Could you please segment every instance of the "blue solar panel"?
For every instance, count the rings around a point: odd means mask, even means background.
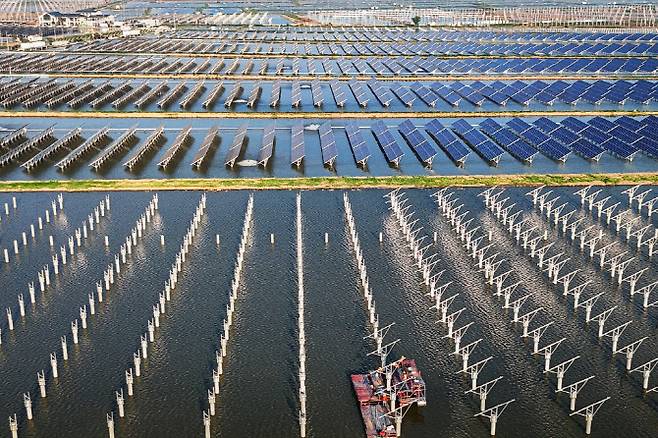
[[[343,107],[346,101],[345,94],[343,90],[343,86],[340,82],[336,80],[332,80],[330,83],[330,88],[334,97],[335,102],[338,107]]]
[[[275,143],[275,129],[274,125],[270,125],[265,128],[264,129],[261,146],[258,156],[258,160],[259,164],[266,165],[272,155]]]
[[[637,119],[632,118],[628,116],[622,116],[615,120],[615,123],[620,126],[624,126],[626,128],[637,132],[644,126],[643,122]]]
[[[331,126],[331,122],[326,122],[319,127],[318,131],[320,139],[321,152],[323,159],[324,164],[330,167],[332,167],[338,154],[337,149],[335,138]]]
[[[291,164],[300,165],[302,161],[305,156],[304,135],[304,126],[300,123],[292,126],[291,131]]]
[[[385,155],[388,162],[397,165],[400,159],[404,154],[396,140],[386,126],[382,121],[376,121],[371,127],[374,136]]]
[[[362,84],[359,82],[354,80],[349,82],[349,86],[357,101],[360,106],[366,108],[369,100],[367,96]]]
[[[612,84],[604,81],[597,81],[592,83],[588,89],[584,91],[581,97],[582,100],[595,104],[600,103],[603,99],[604,94],[608,92],[612,86]]]
[[[365,165],[370,155],[369,149],[358,126],[352,122],[349,122],[345,128],[349,144],[350,144],[355,159],[358,164]]]
[[[605,152],[603,148],[581,137],[577,134],[558,124],[544,117],[533,122],[533,124],[556,140],[584,158],[590,160],[599,160],[602,154]]]
[[[392,97],[389,90],[386,88],[379,82],[375,80],[368,81],[368,85],[372,92],[383,107],[388,107],[393,98]]]
[[[468,85],[457,82],[450,83],[450,87],[464,99],[474,105],[480,106],[486,101],[486,97],[483,95],[473,87]]]
[[[559,123],[571,131],[576,133],[593,144],[600,146],[614,155],[624,159],[631,160],[638,151],[637,149],[625,144],[619,140],[596,128],[572,117],[568,117]]]
[[[406,106],[411,107],[415,99],[411,93],[407,88],[402,86],[398,83],[390,85],[390,89]]]
[[[427,87],[418,83],[413,83],[410,87],[413,92],[425,103],[430,107],[434,107],[439,99],[439,97],[431,90]]]
[[[511,128],[514,132],[534,146],[543,154],[549,158],[564,162],[567,158],[571,151],[571,150],[535,127],[520,119],[514,118],[507,123],[507,126]]]
[[[479,124],[480,129],[499,145],[509,152],[512,156],[519,160],[527,162],[532,162],[538,151],[535,149],[524,140],[519,137],[509,129],[502,126],[492,119],[487,119]]]
[[[425,127],[426,132],[434,139],[445,152],[452,161],[458,164],[463,164],[470,152],[466,145],[449,130],[445,127],[436,119],[434,119],[428,123]]]
[[[460,137],[473,149],[482,157],[490,163],[497,164],[504,153],[497,145],[463,119],[459,119],[451,125],[452,129]]]
[[[407,119],[398,126],[400,133],[422,162],[431,165],[432,162],[437,153],[436,151],[427,141],[411,120]]]
[[[440,83],[433,83],[431,86],[432,91],[438,95],[442,99],[449,104],[453,106],[457,106],[461,100],[461,96],[460,96],[455,92],[448,87]]]

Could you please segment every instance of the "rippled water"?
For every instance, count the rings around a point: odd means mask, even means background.
[[[124,385],[123,373],[130,365],[155,301],[201,193],[193,192],[160,192],[160,209],[131,259],[75,346],[69,344],[69,361],[59,363],[59,379],[49,378],[48,353],[59,350],[59,336],[70,335],[69,325],[120,244],[153,193],[111,193],[112,210],[47,291],[19,318],[15,295],[27,292],[27,282],[35,280],[37,269],[50,261],[49,234],[62,243],[106,194],[100,193],[64,194],[65,212],[40,232],[15,261],[0,266],[0,307],[13,307],[17,327],[10,333],[3,317],[0,362],[0,419],[18,412],[21,437],[106,436],[105,413],[116,409],[113,393]],[[286,191],[255,192],[254,214],[216,417],[212,421],[213,437],[297,437],[297,345],[294,193]],[[208,408],[205,398],[225,310],[248,192],[221,192],[208,194],[207,210],[178,283],[135,386],[135,396],[126,400],[126,418],[116,420],[117,437],[182,437],[202,435],[201,411]],[[376,367],[367,335],[366,314],[345,222],[341,191],[302,192],[306,311],[309,429],[310,437],[363,437],[363,428],[348,374]],[[394,323],[388,339],[402,339],[394,354],[416,358],[427,383],[428,406],[410,411],[404,421],[403,434],[408,437],[487,437],[489,425],[475,416],[479,403],[465,392],[471,383],[457,372],[461,361],[450,354],[454,347],[432,310],[407,248],[379,190],[349,191],[381,322]],[[453,309],[466,308],[457,325],[474,322],[463,342],[483,338],[472,360],[494,356],[481,375],[481,382],[503,375],[489,396],[488,406],[515,398],[498,423],[500,437],[583,437],[582,419],[568,418],[568,398],[554,394],[555,378],[543,375],[543,359],[532,356],[507,310],[503,310],[443,218],[439,216],[428,191],[411,189],[407,193],[426,234],[439,233],[439,242],[430,249],[439,253],[445,280],[452,280],[451,293],[459,293]],[[658,430],[657,394],[643,397],[638,373],[626,373],[622,357],[611,357],[609,340],[599,340],[580,312],[575,316],[570,306],[483,209],[476,190],[456,190],[475,218],[472,224],[492,231],[496,248],[514,269],[514,280],[523,282],[518,293],[534,292],[528,310],[541,306],[545,311],[532,324],[557,321],[541,343],[567,338],[554,357],[554,363],[581,355],[565,377],[565,384],[595,374],[578,398],[578,407],[611,395],[594,421],[594,437],[655,437]],[[581,267],[583,276],[593,281],[588,293],[604,292],[596,310],[618,305],[609,327],[633,320],[619,345],[647,336],[634,361],[636,366],[658,356],[657,310],[643,311],[637,297],[629,299],[627,285],[620,288],[566,240],[550,230],[557,250],[572,256],[571,268]],[[55,193],[17,194],[18,210],[0,221],[0,248],[7,247],[48,206]],[[522,189],[508,189],[510,200],[525,210],[530,222],[545,226]],[[639,286],[658,280],[658,261],[647,259],[646,248],[630,270],[650,267]],[[44,368],[48,377],[48,398],[39,399],[35,373]],[[617,241],[619,249],[635,254],[635,248],[602,224],[607,239]],[[32,393],[35,419],[26,421],[21,393]],[[581,207],[571,188],[555,189],[573,209]],[[619,187],[603,191],[625,204]],[[588,225],[600,223],[580,211]],[[0,205],[10,200],[10,194],[0,194]],[[658,385],[658,376],[654,371],[650,384]],[[104,246],[103,235],[109,235],[110,248]],[[160,246],[160,234],[167,236],[165,246]],[[9,433],[4,425],[0,437]]]

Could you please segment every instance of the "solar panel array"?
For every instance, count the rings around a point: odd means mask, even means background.
[[[275,142],[275,129],[274,125],[270,125],[264,128],[261,146],[259,150],[258,156],[257,160],[259,164],[266,167],[268,162],[272,156],[274,148]]]
[[[495,142],[518,160],[531,163],[538,152],[535,148],[508,128],[501,125],[490,117],[479,124],[479,128]]]
[[[425,125],[425,130],[444,151],[453,162],[462,165],[465,161],[470,152],[468,148],[460,139],[456,137],[454,133],[441,124],[437,118]]]
[[[350,99],[364,108],[373,97],[384,107],[389,107],[394,94],[403,105],[411,107],[417,102],[426,108],[477,110],[491,104],[505,106],[510,104],[527,106],[533,103],[550,106],[558,103],[574,105],[584,103],[590,105],[651,105],[658,102],[658,81],[641,79],[633,81],[626,80],[566,81],[562,80],[540,81],[489,81],[415,82],[395,83],[373,80],[366,81],[350,80],[347,84],[350,88],[349,97],[345,93],[345,83],[337,81],[329,82],[315,79],[308,82],[295,80],[291,82],[291,106],[296,107],[304,105],[301,91],[309,82],[314,105],[319,108],[323,99],[324,88],[328,87],[342,105],[347,105]],[[151,83],[147,80],[131,80],[117,84],[113,81],[87,80],[69,88],[68,81],[61,83],[67,87],[59,87],[57,80],[28,79],[8,82],[4,93],[0,82],[0,97],[9,96],[3,101],[6,109],[20,105],[35,109],[42,105],[51,108],[66,104],[69,108],[82,110],[85,104],[97,111],[110,104],[117,111],[132,103],[138,108],[146,109],[149,104],[156,100],[161,109],[168,109],[174,101],[180,97],[180,110],[198,110],[192,105],[203,96],[202,109],[213,110],[216,101],[224,90],[225,82],[196,81],[176,82],[162,81]],[[226,108],[243,109],[238,104],[245,103],[249,107],[257,107],[261,91],[271,86],[270,104],[280,105],[281,87],[287,83],[277,79],[265,85],[264,81],[227,83],[230,91],[224,103]],[[246,101],[239,101],[243,85],[251,89]],[[189,84],[190,91],[183,95]],[[43,86],[50,87],[44,93]]]
[[[603,148],[582,137],[575,135],[563,126],[545,117],[542,117],[533,122],[533,125],[540,129],[544,133],[554,138],[577,154],[588,160],[598,161],[605,151]]]
[[[362,83],[354,80],[349,81],[349,86],[358,104],[363,108],[367,107],[368,102],[369,100],[363,87]]]
[[[316,107],[321,107],[324,101],[324,98],[320,82],[316,80],[311,82],[311,89],[313,104]]]
[[[343,107],[346,101],[345,92],[344,94],[343,85],[338,81],[334,80],[330,82],[330,88],[332,92],[336,106]]]
[[[373,60],[359,55],[334,59],[321,59],[322,71],[315,65],[311,69],[307,59],[287,70],[284,61],[276,58],[255,60],[248,58],[220,59],[211,68],[207,58],[182,58],[139,53],[131,56],[121,55],[77,53],[46,54],[35,52],[26,54],[7,52],[0,55],[0,73],[66,73],[89,74],[111,73],[130,74],[177,75],[195,75],[205,77],[209,74],[227,76],[239,74],[259,76],[266,75],[284,75],[293,76],[306,74],[354,76],[355,74],[388,77],[398,75],[408,76],[493,74],[518,75],[610,73],[620,73],[640,75],[658,72],[658,60],[655,55],[647,56],[628,54],[616,56],[608,54],[589,55],[583,52],[559,57],[547,57],[543,55],[531,57],[507,53],[505,57],[482,57],[474,54],[468,57],[422,56],[407,57],[398,53],[381,55],[383,59],[380,63],[368,62]]]
[[[210,152],[215,146],[215,141],[219,131],[219,128],[216,126],[212,126],[209,130],[200,147],[198,151],[195,155],[192,161],[191,165],[196,168],[202,167],[207,159]]]
[[[412,83],[410,88],[421,100],[431,107],[435,107],[439,99],[438,95],[434,93],[431,89],[419,83]]]
[[[380,103],[383,107],[388,107],[393,98],[390,93],[390,90],[379,82],[375,80],[368,81],[368,86],[375,97]]]
[[[398,27],[357,28],[348,26],[305,26],[301,28],[290,28],[283,26],[273,26],[247,30],[224,27],[218,30],[192,29],[169,31],[163,40],[169,45],[176,46],[178,51],[198,51],[202,44],[211,44],[207,50],[215,50],[220,47],[237,50],[237,46],[226,44],[226,41],[247,43],[256,42],[284,42],[288,45],[307,45],[307,42],[319,43],[328,42],[354,43],[355,49],[374,51],[372,43],[385,42],[404,42],[406,46],[415,47],[418,42],[486,42],[490,44],[500,42],[550,43],[554,42],[573,43],[594,43],[599,42],[614,43],[627,42],[637,44],[657,42],[658,38],[655,33],[641,32],[563,31],[510,31],[476,30],[461,31],[452,29],[444,30],[438,28],[424,29],[413,29]],[[129,50],[150,48],[147,44],[159,41],[147,38],[135,38],[127,41],[117,40],[94,40],[82,44],[80,48],[91,49],[96,47],[105,49],[115,46],[128,46]]]
[[[638,148],[609,135],[593,126],[586,123],[573,117],[568,117],[559,123],[572,132],[582,137],[595,144],[599,145],[610,153],[620,158],[631,161],[635,155],[639,152]]]
[[[347,138],[354,156],[356,163],[360,165],[365,166],[370,155],[370,151],[358,126],[354,123],[350,122],[345,127]]]
[[[232,167],[234,166],[241,153],[245,143],[247,131],[248,127],[247,124],[242,124],[237,130],[230,148],[229,149],[225,158],[225,165]]]
[[[415,100],[415,99],[411,93],[407,88],[403,86],[399,83],[394,83],[390,87],[391,92],[404,104],[410,108]]]
[[[572,151],[570,149],[559,142],[554,138],[544,133],[536,127],[519,118],[514,118],[505,124],[509,128],[516,133],[519,137],[524,139],[535,147],[544,155],[552,159],[564,162]]]
[[[302,161],[305,156],[304,133],[304,128],[303,124],[299,123],[292,126],[291,131],[291,164],[298,166],[301,165]]]
[[[301,104],[301,89],[300,82],[298,81],[293,81],[292,83],[291,100],[291,106],[294,107],[299,107]]]
[[[322,157],[324,165],[332,167],[338,154],[335,137],[330,122],[326,122],[319,126],[318,132],[320,139],[320,144]]]
[[[124,166],[131,170],[142,163],[146,155],[154,148],[158,147],[161,143],[164,136],[164,126],[160,126],[160,127],[153,131],[141,145],[137,149],[133,154],[124,164]]]
[[[360,128],[351,120],[344,125],[347,140],[357,164],[364,167],[371,156],[368,143],[374,140],[381,148],[387,161],[398,166],[404,153],[399,141],[403,139],[423,164],[436,163],[437,145],[453,163],[462,166],[472,149],[490,164],[497,165],[506,153],[521,162],[531,163],[540,155],[558,162],[573,153],[589,161],[598,161],[605,153],[628,161],[640,155],[653,160],[658,158],[658,117],[652,116],[642,118],[625,116],[617,118],[594,117],[589,119],[570,117],[562,118],[496,119],[490,118],[479,121],[464,119],[433,119],[423,126],[408,119],[388,126],[381,120],[376,121],[367,128]],[[0,161],[3,166],[15,166],[30,171],[66,149],[74,147],[64,158],[52,164],[64,171],[89,155],[95,154],[89,165],[93,170],[99,170],[114,158],[132,147],[137,130],[136,126],[126,130],[122,129],[119,136],[106,147],[106,140],[111,135],[107,128],[95,132],[84,141],[81,129],[67,129],[65,135],[57,136],[53,127],[46,130],[22,129],[12,131],[0,139],[3,154]],[[325,122],[318,129],[323,163],[333,167],[341,144],[337,142],[334,122]],[[146,160],[149,151],[162,144],[158,141],[165,135],[162,127],[155,130],[148,128],[140,130],[150,133],[125,163],[130,169]],[[159,167],[166,169],[192,136],[192,126],[182,129],[158,162]],[[292,125],[291,146],[291,163],[299,166],[305,157],[304,128],[302,122]],[[213,127],[203,140],[191,163],[195,167],[203,166],[216,144],[219,128]],[[274,124],[263,128],[263,135],[257,162],[265,167],[272,156],[275,137]],[[247,125],[243,124],[235,133],[225,161],[228,166],[234,166],[240,157],[247,131]],[[372,132],[373,137],[366,136],[367,131]]]
[[[498,163],[504,153],[503,150],[494,143],[477,129],[461,118],[451,124],[452,130],[463,140],[477,153],[488,162],[494,164]]]
[[[278,107],[280,102],[281,96],[281,81],[277,80],[272,85],[271,91],[270,104],[269,102],[270,107],[274,108]]]
[[[190,133],[193,126],[189,125],[187,127],[183,128],[158,164],[161,168],[167,168],[169,164],[173,161],[180,152],[185,145],[190,139]]]
[[[401,158],[404,154],[398,143],[384,123],[381,121],[376,121],[371,127],[374,137],[382,150],[388,162],[395,165],[398,165]]]
[[[407,119],[401,123],[398,127],[400,133],[422,162],[430,166],[437,152],[429,143],[413,123],[412,121]]]

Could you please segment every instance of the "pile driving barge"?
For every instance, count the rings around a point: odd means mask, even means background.
[[[421,407],[426,405],[425,383],[420,372],[416,366],[415,360],[402,357],[400,359],[381,368],[364,374],[352,374],[351,379],[355,394],[358,401],[364,423],[367,438],[398,437],[402,418],[407,409],[414,404]]]

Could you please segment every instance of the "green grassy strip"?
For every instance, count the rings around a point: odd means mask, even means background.
[[[518,175],[433,176],[341,177],[263,178],[191,179],[87,180],[8,181],[0,182],[0,191],[5,192],[28,191],[122,191],[145,190],[203,190],[207,191],[230,190],[304,189],[302,190],[382,188],[404,187],[413,188],[437,188],[449,186],[472,187],[497,185],[504,186],[527,186],[546,185],[555,186],[578,185],[605,185],[658,184],[658,173],[634,173],[632,174],[558,174],[542,175],[538,174]]]

